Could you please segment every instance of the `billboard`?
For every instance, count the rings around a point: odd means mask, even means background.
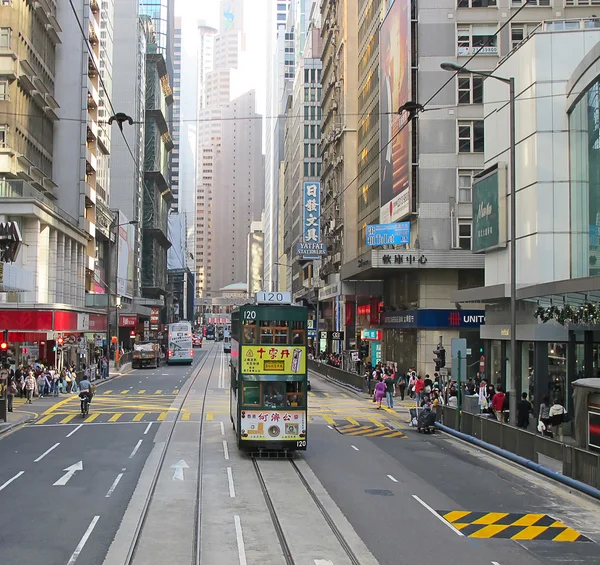
[[[243,31],[243,0],[221,0],[220,5],[220,33],[224,33],[230,31]]]
[[[121,213],[118,214],[118,223],[123,225],[119,225],[117,237],[118,252],[117,275],[117,295],[133,299],[134,264],[134,254],[135,226],[127,223],[129,220]]]
[[[303,249],[308,250],[308,254],[301,255],[301,259],[317,259],[322,255],[320,246],[313,245],[321,243],[320,220],[321,211],[320,196],[320,182],[316,181],[314,182],[303,182],[303,207],[302,230],[302,236],[298,246],[299,252]]]
[[[274,410],[243,410],[241,414],[241,440],[259,440],[268,441],[281,440],[304,441],[306,438],[306,416],[305,412],[292,410],[288,411]]]
[[[399,108],[411,99],[411,34],[410,3],[406,0],[396,0],[389,9],[380,31],[380,103],[380,224],[395,223],[411,214],[411,192],[410,188],[411,170],[411,127],[406,124],[406,117],[397,114]]]
[[[366,245],[369,246],[395,245],[410,244],[410,222],[401,222],[389,224],[371,224],[366,227]]]
[[[284,346],[275,345],[271,346],[242,346],[241,372],[246,375],[258,374],[262,375],[275,374],[286,375],[306,373],[306,348],[302,346]]]
[[[506,168],[503,163],[498,163],[476,176],[473,183],[472,198],[473,227],[472,232],[472,253],[479,253],[506,246],[507,240],[507,214],[506,205],[507,187]]]

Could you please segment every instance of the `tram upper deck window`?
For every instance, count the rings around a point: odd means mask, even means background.
[[[288,322],[286,321],[276,320],[272,321],[261,321],[259,329],[260,335],[260,339],[259,343],[262,345],[284,345],[288,344]]]
[[[291,328],[292,344],[297,345],[306,345],[306,323],[302,321],[292,321],[291,324]]]
[[[245,321],[243,326],[242,335],[242,344],[255,344],[257,343],[256,339],[257,329],[255,321]]]

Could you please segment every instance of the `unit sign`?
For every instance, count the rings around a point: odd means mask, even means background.
[[[261,291],[256,294],[256,304],[291,304],[292,300],[291,292],[269,292]]]

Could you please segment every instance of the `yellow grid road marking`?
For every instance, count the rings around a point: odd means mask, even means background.
[[[533,540],[548,529],[547,527],[543,526],[530,526],[526,527],[518,533],[512,536],[511,539],[514,540],[528,541]],[[474,535],[470,537],[475,537]],[[491,537],[490,535],[486,537]]]
[[[111,391],[113,390],[107,390],[102,392],[103,395],[107,395],[113,392]]]
[[[347,416],[345,419],[351,424],[355,426],[357,426],[359,425],[358,421],[353,418]]]
[[[146,391],[146,389],[141,389],[143,390],[140,390],[139,389],[138,394],[144,394]]]
[[[578,538],[580,538],[580,534],[576,531],[570,528],[567,528],[564,530],[555,537],[554,537],[553,541],[562,542],[573,542],[578,541]]]
[[[182,421],[186,421],[190,420],[191,415],[192,414],[188,412],[183,414],[181,419]]]
[[[486,539],[491,538],[495,536],[511,526],[505,525],[499,525],[491,524],[486,526],[474,533],[468,536],[472,538]]]
[[[164,421],[166,417],[167,413],[168,412],[161,412],[157,419],[159,421]]]
[[[162,390],[158,389],[160,390],[156,390],[154,394],[156,395],[161,394],[162,394]]]
[[[42,424],[46,422],[51,419],[54,415],[55,414],[50,414],[48,415],[43,417],[36,422],[36,424]]]
[[[211,412],[206,414],[206,419],[207,421],[211,421],[214,420],[214,413]]]
[[[177,389],[173,390],[172,394],[175,395],[176,395],[180,392],[178,391],[180,390]]]
[[[382,428],[386,427],[381,422],[374,418],[369,418],[368,420],[374,424],[378,427]]]
[[[136,414],[133,419],[134,422],[137,422],[142,420],[145,414],[145,412],[141,412],[137,414]]]
[[[72,414],[67,416],[60,421],[61,424],[65,424],[69,422],[73,419],[75,418],[76,414]]]
[[[84,421],[86,423],[90,423],[97,419],[99,415],[98,413],[94,413],[86,418]]]
[[[119,418],[124,414],[120,413],[116,413],[107,421],[111,422],[115,422],[119,420]]]
[[[127,389],[122,391],[119,393],[122,395],[128,394],[127,393],[130,391]]]
[[[448,513],[442,516],[447,521],[451,523],[457,522],[458,521],[462,518],[470,514],[470,512],[468,511],[453,511]]]
[[[500,513],[490,512],[484,516],[470,523],[473,523],[471,524],[490,525],[495,523],[499,520],[509,515],[506,513]],[[517,525],[531,525],[529,524],[514,524]],[[531,523],[535,523],[536,520]]]
[[[323,414],[323,418],[328,424],[333,425],[337,424],[336,423],[335,420],[333,420],[330,416],[324,415]]]

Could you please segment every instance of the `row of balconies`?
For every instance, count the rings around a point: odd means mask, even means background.
[[[41,78],[37,75],[35,70],[26,58],[22,57],[19,63],[18,77],[19,85],[23,91],[27,92],[38,106],[42,109],[50,120],[55,121],[59,119],[56,111],[59,106],[57,102]],[[9,56],[5,52],[0,58],[4,67],[10,66],[10,62],[7,66],[7,61],[13,60],[14,67],[16,71],[16,55],[12,51]]]

